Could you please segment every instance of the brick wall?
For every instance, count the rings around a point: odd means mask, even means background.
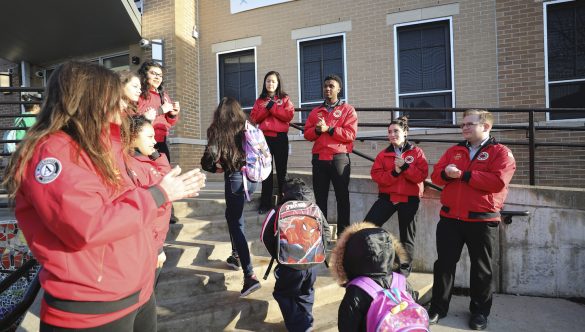
[[[201,139],[201,127],[199,106],[200,102],[199,64],[198,41],[192,37],[192,32],[196,23],[197,7],[198,1],[180,0],[146,0],[144,4],[142,23],[142,37],[149,39],[163,39],[164,45],[164,86],[170,96],[181,104],[180,122],[172,129],[170,137],[185,139]],[[180,164],[184,170],[198,166],[202,147],[197,145],[185,144],[170,144],[172,164]],[[140,59],[144,60],[150,58],[150,52],[143,51]],[[130,50],[134,52],[139,50]]]

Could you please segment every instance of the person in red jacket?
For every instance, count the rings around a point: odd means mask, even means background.
[[[282,86],[282,81],[279,73],[275,71],[270,71],[265,75],[263,89],[258,99],[256,100],[250,115],[252,122],[258,124],[260,128],[263,132],[273,158],[276,170],[279,196],[282,196],[282,189],[284,184],[287,171],[288,153],[288,136],[289,124],[294,115],[294,106]],[[258,212],[262,215],[272,208],[273,177],[269,176],[262,184],[261,200]]]
[[[128,163],[129,172],[134,183],[139,187],[146,188],[159,184],[164,175],[171,171],[171,167],[165,155],[158,152],[154,147],[156,143],[154,136],[154,129],[150,122],[142,115],[135,115],[130,117],[130,145],[132,158],[130,158]],[[157,280],[166,258],[163,247],[169,227],[168,221],[171,214],[171,203],[166,203],[157,210],[157,219],[153,226],[153,235],[157,244],[156,248],[158,255],[157,266],[155,278]]]
[[[407,141],[408,127],[408,118],[404,116],[390,122],[388,129],[388,138],[390,145],[378,154],[371,169],[371,179],[378,184],[379,193],[378,200],[372,205],[364,220],[371,222],[380,227],[397,211],[398,216],[400,239],[408,255],[408,260],[401,265],[401,272],[407,276],[410,272],[412,261],[414,257],[414,244],[416,232],[415,216],[418,210],[419,204],[424,191],[424,181],[428,174],[428,163],[422,150]]]
[[[163,87],[163,67],[155,61],[147,61],[142,64],[138,71],[140,77],[142,92],[138,101],[138,114],[144,114],[152,123],[155,130],[155,138],[157,143],[155,147],[158,151],[165,154],[170,163],[171,159],[170,151],[167,142],[167,138],[169,134],[170,128],[176,124],[180,110],[179,102],[173,102]],[[174,216],[174,210],[171,206],[171,212],[170,223],[175,223],[179,220]]]
[[[330,183],[333,183],[337,204],[337,235],[341,234],[350,223],[349,183],[351,170],[349,155],[352,151],[357,132],[358,119],[354,108],[348,104],[341,101],[338,97],[342,87],[342,79],[336,75],[329,75],[324,79],[323,91],[325,100],[322,105],[313,109],[309,115],[304,128],[304,138],[314,143],[312,150],[312,171],[313,187],[317,204],[327,219],[327,203]]]
[[[455,275],[456,265],[459,260],[463,245],[467,246],[470,259],[470,295],[471,299],[469,307],[471,314],[469,325],[472,330],[484,330],[487,326],[487,320],[492,304],[492,260],[493,248],[502,207],[508,192],[508,186],[516,168],[515,160],[510,150],[489,135],[493,124],[493,115],[485,110],[472,109],[464,112],[461,127],[465,141],[448,149],[436,164],[431,177],[435,184],[444,186],[441,196],[440,220],[436,232],[436,245],[438,257],[434,264],[434,280],[429,318],[431,324],[436,324],[440,318],[445,317],[448,312]]]
[[[46,100],[35,125],[29,131],[29,135],[18,147],[6,170],[3,183],[11,199],[15,200],[15,216],[33,254],[43,267],[39,274],[40,283],[44,290],[40,315],[40,331],[75,331],[89,329],[93,331],[156,331],[156,307],[153,292],[153,284],[156,261],[155,241],[152,235],[152,226],[156,219],[158,208],[171,201],[196,195],[203,185],[204,175],[195,170],[180,175],[180,169],[175,169],[165,176],[159,184],[146,188],[136,187],[129,178],[124,161],[126,154],[127,124],[121,114],[122,86],[116,74],[99,65],[79,62],[68,62],[57,68],[51,76],[45,92]]]

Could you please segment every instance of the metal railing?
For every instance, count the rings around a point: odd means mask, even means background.
[[[41,101],[22,101],[20,95],[23,92],[36,92],[40,93],[44,91],[44,88],[22,87],[0,87],[0,93],[4,93],[5,97],[0,97],[0,106],[9,105],[30,105],[41,104]],[[19,143],[21,140],[6,140],[3,135],[0,141],[0,156],[10,156],[11,153],[4,152],[4,144],[9,143]],[[32,117],[37,117],[33,114],[19,114],[0,114],[0,120],[5,119],[10,119]],[[0,125],[0,131],[4,132],[12,130],[26,130],[30,128],[23,126],[14,126],[14,121],[11,121],[12,125]],[[9,98],[7,95],[13,94],[14,93],[18,96],[17,100],[2,100]]]
[[[526,141],[522,142],[507,140],[499,140],[502,144],[509,145],[513,145],[528,146],[529,154],[529,181],[530,185],[535,185],[535,163],[536,147],[554,147],[585,148],[585,143],[552,142],[537,141],[537,131],[555,131],[578,132],[585,132],[585,126],[562,126],[536,125],[535,117],[535,113],[560,113],[581,114],[585,120],[585,108],[482,108],[494,113],[528,113],[528,125],[513,125],[497,124],[493,126],[493,130],[526,130]],[[361,113],[367,112],[384,113],[390,113],[389,121],[382,123],[370,123],[366,122],[362,123],[358,122],[358,127],[367,128],[387,128],[389,122],[397,113],[408,112],[436,112],[461,113],[471,108],[356,108],[356,112]],[[431,128],[444,128],[459,129],[459,125],[449,124],[434,124],[426,122],[420,125],[416,125],[416,120],[411,120],[411,129],[416,127]],[[459,143],[462,139],[446,139],[424,138],[415,137],[410,139],[416,143],[424,142],[437,143]],[[356,140],[363,141],[387,141],[387,136],[373,136],[369,137],[360,137]],[[353,153],[365,159],[373,161],[373,158],[361,152],[354,149]],[[291,124],[295,129],[303,130],[304,123],[297,123]],[[296,108],[295,112],[307,112],[312,109],[300,108]]]

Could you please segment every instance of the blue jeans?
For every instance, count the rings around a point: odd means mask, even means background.
[[[245,235],[244,204],[246,200],[244,190],[242,173],[240,171],[231,173],[224,173],[225,189],[225,196],[226,204],[225,217],[227,222],[233,249],[238,253],[241,265],[244,273],[244,277],[249,277],[254,274],[251,260],[250,253]],[[257,183],[248,181],[248,190],[250,194],[256,190]]]
[[[306,270],[298,270],[282,265],[278,265],[275,269],[274,273],[276,280],[273,296],[278,303],[285,322],[287,330],[293,332],[303,332],[310,329],[314,320],[312,313],[314,301],[314,285],[317,276],[316,267],[312,267]]]

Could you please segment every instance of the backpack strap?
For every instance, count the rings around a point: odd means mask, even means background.
[[[267,280],[269,274],[272,268],[273,264],[275,260],[275,259],[276,258],[272,257],[265,273],[263,277],[264,280]]]
[[[373,299],[375,298],[377,293],[384,290],[383,289],[383,288],[370,278],[368,277],[363,276],[352,279],[348,284],[347,282],[346,287],[352,285],[356,286],[360,288],[364,291]]]
[[[392,277],[392,282],[390,287],[392,288],[396,288],[402,291],[406,289],[406,279],[403,275],[399,273],[393,272]]]

